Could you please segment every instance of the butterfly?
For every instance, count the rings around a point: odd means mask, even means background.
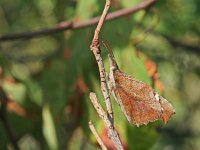
[[[147,125],[150,122],[157,121],[155,120],[162,119],[164,123],[167,123],[173,114],[175,114],[175,110],[171,104],[164,98],[155,92],[151,87],[151,86],[138,80],[135,78],[128,75],[127,75],[120,70],[118,66],[113,53],[110,47],[106,41],[103,41],[103,43],[107,49],[108,51],[108,55],[110,66],[109,78],[108,85],[111,90],[113,96],[119,105],[124,114],[129,122],[137,126],[143,125]]]

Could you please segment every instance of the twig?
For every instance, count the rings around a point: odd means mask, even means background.
[[[94,135],[102,149],[103,150],[107,150],[106,146],[104,144],[98,134],[92,122],[90,120],[89,125],[90,129]]]
[[[95,108],[97,112],[101,118],[104,122],[107,127],[108,131],[108,135],[115,144],[116,148],[119,150],[123,150],[123,147],[118,134],[113,125],[110,121],[108,117],[106,112],[104,111],[99,102],[97,98],[95,93],[90,93],[90,96],[89,96],[93,105]]]
[[[12,144],[14,149],[16,150],[20,150],[19,149],[17,142],[17,139],[15,135],[13,130],[12,129],[10,122],[9,122],[6,110],[8,99],[6,95],[6,94],[2,88],[1,86],[0,89],[0,122],[1,120],[3,125],[5,129],[5,130],[7,133],[8,137],[10,140]]]
[[[7,135],[13,146],[13,147],[15,150],[19,150],[18,144],[17,143],[17,139],[14,133],[10,123],[8,120],[7,115],[3,118],[1,118],[2,123],[7,133]]]
[[[4,34],[0,35],[0,41],[7,41],[21,39],[35,38],[36,37],[50,35],[59,32],[71,29],[78,29],[92,26],[93,25],[97,24],[100,18],[100,16],[92,18],[92,19],[80,22],[67,21],[61,22],[56,25],[53,27],[48,29],[48,28],[37,30],[39,31],[25,32],[8,34]],[[130,8],[122,9],[111,13],[107,15],[106,20],[113,20],[123,16],[129,15],[134,13],[140,10],[149,8],[150,6],[156,2],[156,0],[145,0],[137,5]]]
[[[106,0],[106,3],[101,17],[100,18],[99,22],[95,30],[94,36],[91,44],[90,47],[94,55],[98,65],[100,76],[101,84],[101,88],[103,95],[105,99],[106,106],[109,117],[111,122],[113,122],[113,116],[112,107],[110,99],[109,92],[106,81],[106,77],[105,70],[103,62],[101,55],[101,51],[99,43],[99,38],[100,32],[104,22],[109,9],[111,5],[111,0]]]
[[[107,113],[105,112],[99,103],[95,93],[90,93],[90,98],[97,112],[102,119],[105,123],[107,127],[108,131],[108,136],[113,142],[118,150],[123,150],[123,147],[117,132],[114,127],[114,121],[112,107],[110,99],[109,92],[107,85],[106,80],[105,70],[103,62],[101,55],[101,51],[99,43],[99,39],[100,33],[106,17],[108,13],[108,11],[111,6],[111,0],[106,0],[105,6],[99,21],[97,26],[95,30],[94,36],[92,41],[90,47],[94,55],[98,65],[100,76],[101,86],[101,90],[103,94],[106,104]]]

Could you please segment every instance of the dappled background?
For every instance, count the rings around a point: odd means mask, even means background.
[[[12,143],[8,135],[8,126],[10,126],[20,149],[72,149],[98,149],[96,141],[88,128],[88,121],[92,119],[98,132],[107,146],[112,150],[113,147],[107,139],[106,134],[106,129],[92,106],[88,97],[90,91],[95,91],[102,102],[103,100],[100,89],[98,68],[93,55],[89,48],[93,35],[95,26],[80,29],[64,31],[49,35],[30,39],[0,41],[0,76],[1,92],[5,92],[7,97],[7,108],[6,115],[8,119],[6,124],[1,111],[0,133],[0,149],[7,149],[11,147]],[[200,0],[195,0],[191,1],[185,0],[159,0],[151,8],[146,11],[140,11],[135,14],[119,18],[113,21],[106,22],[101,34],[101,38],[107,40],[112,48],[116,57],[118,63],[122,71],[152,85],[156,90],[172,103],[176,110],[176,116],[175,114],[166,126],[160,121],[158,121],[138,128],[128,123],[115,101],[113,100],[115,120],[116,127],[119,132],[125,148],[129,149],[144,150],[193,150],[200,149],[200,35]],[[27,31],[35,31],[44,28],[49,28],[62,21],[69,20],[79,22],[92,18],[101,14],[105,1],[95,0],[34,0],[30,1],[22,0],[0,0],[0,36],[6,34]],[[113,11],[133,6],[141,2],[141,0],[114,0],[113,5],[110,11]],[[108,71],[107,51],[102,46],[102,51],[107,71]],[[1,93],[1,110],[2,110],[4,100]]]

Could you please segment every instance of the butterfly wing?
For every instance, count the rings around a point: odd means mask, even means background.
[[[171,113],[170,112],[171,108],[171,104],[163,98],[161,102],[162,102],[163,105],[161,105],[159,99],[156,99],[154,90],[148,85],[131,77],[126,75],[117,69],[114,73],[115,82],[114,91],[114,96],[117,100],[122,110],[130,123],[135,124],[138,126],[144,124],[148,124],[148,123],[156,120],[162,117],[165,123],[171,117]],[[166,108],[161,107],[167,103],[168,104]],[[164,109],[166,111],[161,111]]]
[[[155,107],[150,105],[152,104],[147,101],[138,99],[141,97],[131,95],[130,93],[129,95],[125,89],[121,87],[115,89],[115,94],[118,99],[120,106],[122,109],[122,110],[129,121],[130,123],[138,125],[147,124],[160,118],[161,114],[161,108],[158,104],[158,108]]]

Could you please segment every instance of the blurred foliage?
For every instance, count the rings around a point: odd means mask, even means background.
[[[106,130],[102,120],[97,115],[88,97],[90,91],[96,92],[104,107],[104,103],[100,88],[98,68],[89,47],[94,31],[95,27],[91,27],[72,31],[70,30],[45,37],[30,39],[5,42],[0,42],[0,65],[1,69],[0,80],[1,85],[6,92],[9,99],[7,110],[8,119],[12,128],[16,135],[20,149],[32,150],[45,149],[99,149],[95,139],[88,127],[88,121],[92,120],[100,135],[107,146],[111,149],[112,147],[106,137]],[[200,125],[199,127],[200,106],[200,4],[199,0],[160,0],[148,11],[141,11],[133,15],[122,17],[116,20],[105,23],[101,37],[109,42],[113,50],[121,70],[153,86],[165,96],[172,103],[176,110],[176,115],[174,115],[168,124],[164,125],[159,121],[152,123],[147,126],[136,127],[128,124],[120,109],[114,100],[112,101],[114,110],[116,127],[119,133],[124,145],[127,149],[148,150],[158,150],[162,149],[169,150],[193,150],[200,149]],[[89,19],[100,14],[104,6],[104,1],[92,0],[85,1],[83,0],[37,0],[33,1],[17,0],[0,0],[0,33],[2,34],[25,31],[33,31],[42,28],[51,27],[60,21],[67,20],[81,21]],[[155,63],[160,77],[159,80],[164,86],[164,90],[159,88],[148,75],[148,69],[145,67],[147,59]],[[9,149],[12,145],[2,122],[0,124],[0,149]],[[121,1],[115,0],[111,11],[129,7],[142,1],[137,0],[125,0]],[[102,46],[102,51],[106,69],[108,71],[107,51]]]

